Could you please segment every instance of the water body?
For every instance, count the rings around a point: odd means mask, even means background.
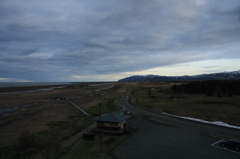
[[[38,92],[42,91],[51,90],[59,88],[64,88],[68,86],[61,86],[59,87],[55,87],[45,88],[37,90],[24,91],[12,92],[0,93],[1,94],[10,94],[17,93],[30,92]]]
[[[99,86],[109,84],[113,84],[111,83],[100,83],[98,84],[91,84],[88,86]]]
[[[33,102],[35,103],[30,103],[19,106],[14,107],[12,108],[0,110],[0,115],[4,116],[8,116],[10,114],[8,112],[13,110],[20,109],[22,107],[30,106],[38,103],[39,102]]]
[[[73,83],[69,82],[16,82],[8,83],[2,82],[1,84],[0,82],[0,87],[19,87],[34,86],[42,86],[57,85],[68,85]]]

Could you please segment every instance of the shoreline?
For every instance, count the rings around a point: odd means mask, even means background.
[[[70,87],[85,85],[94,86],[98,86],[106,84],[111,84],[108,82],[73,82],[69,83],[65,83],[59,84],[53,85],[55,84],[47,85],[48,84],[44,85],[28,86],[18,86],[4,87],[0,87],[0,95],[7,94],[19,93],[30,92],[34,92],[43,91],[61,88]],[[113,81],[112,83],[114,83]]]
[[[64,87],[73,86],[73,84],[67,84],[65,85],[52,85],[36,86],[27,86],[11,87],[0,87],[0,94],[5,94],[20,93],[26,92],[37,91],[44,91],[45,88],[46,90],[52,88],[53,88],[53,89],[58,87],[61,88],[59,87]]]
[[[0,82],[0,88],[5,87],[5,88],[8,87],[21,87],[36,86],[43,86],[58,85],[63,85],[74,84],[70,82]]]

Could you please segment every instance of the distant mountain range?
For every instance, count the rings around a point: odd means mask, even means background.
[[[144,75],[138,75],[132,76],[122,79],[119,80],[119,82],[133,81],[185,81],[202,80],[240,80],[240,69],[239,71],[227,72],[217,73],[207,74],[203,74],[191,76],[186,76],[188,75],[182,76],[166,76],[152,75],[148,75],[142,76]]]

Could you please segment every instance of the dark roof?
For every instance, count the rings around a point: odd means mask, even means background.
[[[129,118],[130,117],[132,116],[126,115],[121,115],[113,113],[109,113],[111,114],[107,114],[101,115],[101,121],[110,122],[121,122]],[[96,117],[91,120],[97,121],[100,121],[100,116]]]

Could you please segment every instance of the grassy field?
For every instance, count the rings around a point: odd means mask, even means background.
[[[82,114],[78,114],[80,115],[73,116],[69,116],[69,119],[64,121],[50,122],[48,123],[49,127],[49,128],[44,130],[37,133],[33,133],[30,131],[23,132],[18,138],[16,143],[8,146],[6,146],[0,149],[0,154],[1,158],[6,159],[16,158],[21,159],[30,158],[35,154],[39,152],[43,154],[48,157],[49,157],[54,153],[58,151],[59,151],[59,147],[60,143],[75,134],[83,129],[90,124],[92,123],[90,122],[89,121],[89,117],[86,116]]]
[[[99,114],[99,104],[101,108],[101,114],[105,114],[116,111],[121,109],[121,106],[117,105],[116,103],[118,98],[106,98],[105,100],[100,103],[91,107],[87,110],[88,113],[94,115],[94,116],[98,116]]]
[[[100,158],[109,159],[114,159],[116,158],[109,153],[124,140],[130,135],[123,135],[119,136],[103,136],[102,142],[103,141],[102,149],[102,153],[101,154],[100,143],[100,137],[96,135],[96,139],[92,141],[83,140],[83,139],[78,140],[74,146],[64,155],[59,159],[77,159],[81,158],[92,159]],[[115,140],[111,142],[107,142],[111,140]]]
[[[132,102],[138,105],[151,110],[158,112],[165,112],[171,114],[190,117],[198,118],[209,121],[221,121],[225,122],[229,124],[236,125],[240,126],[240,96],[224,97],[217,97],[217,95],[210,97],[205,95],[193,94],[179,94],[172,92],[170,88],[172,83],[159,83],[152,84],[154,83],[143,83],[139,84],[132,88]]]
[[[8,111],[8,116],[1,116],[0,127],[1,142],[0,149],[0,158],[8,159],[15,158],[30,158],[38,152],[51,156],[56,152],[59,151],[59,144],[66,139],[70,137],[86,127],[91,123],[90,119],[68,103],[64,98],[69,98],[76,104],[83,109],[94,115],[99,115],[98,103],[100,103],[102,114],[111,112],[121,108],[116,103],[116,99],[126,91],[125,85],[119,84],[114,84],[116,86],[109,88],[112,84],[97,86],[88,86],[68,87],[61,89],[29,93],[9,94],[4,94],[0,95],[0,109],[7,109],[28,103],[37,102],[36,104],[30,106],[22,107]],[[25,88],[21,88],[23,92]],[[55,100],[59,98],[61,100]],[[85,93],[90,91],[90,93]]]

